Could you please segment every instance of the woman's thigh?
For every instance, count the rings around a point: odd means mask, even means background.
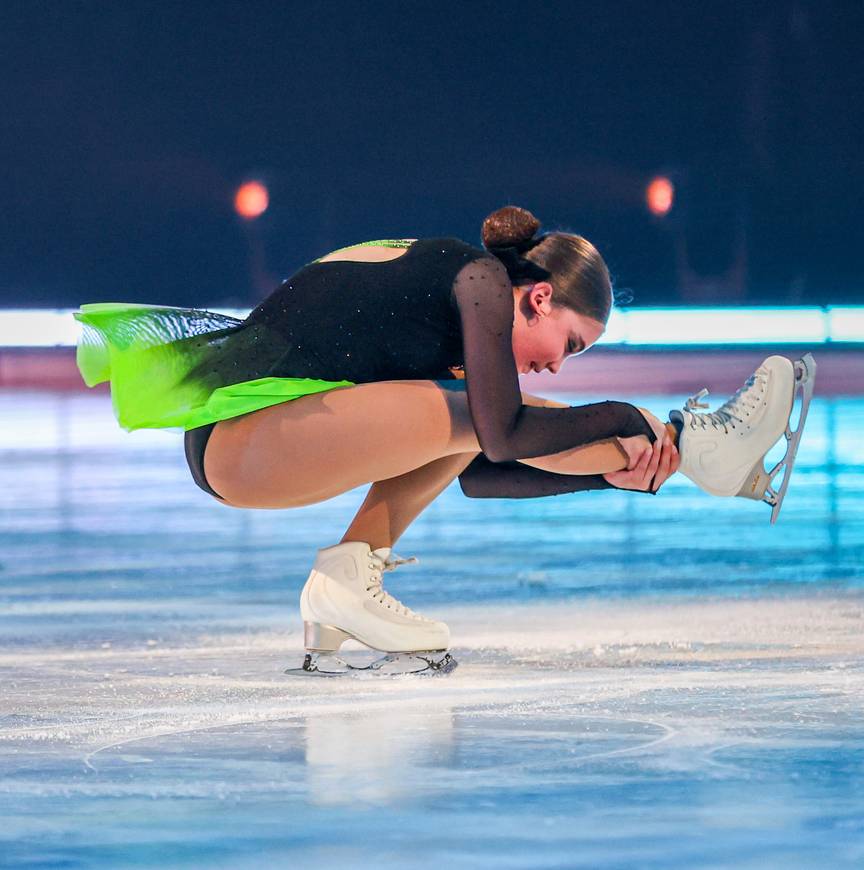
[[[216,424],[208,443],[204,459],[205,474],[211,486],[232,506],[266,508],[294,507],[321,501],[364,484],[400,475],[447,455],[480,451],[462,381],[401,380],[355,385],[306,396]]]

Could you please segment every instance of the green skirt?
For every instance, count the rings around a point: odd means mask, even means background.
[[[260,377],[260,372],[271,370],[280,357],[285,340],[267,328],[204,310],[129,303],[84,304],[73,316],[83,325],[75,359],[87,387],[110,381],[113,410],[121,426],[129,431],[142,428],[180,428],[187,430],[308,395],[355,384],[348,380],[332,381],[306,378]],[[367,246],[409,248],[413,239],[372,240],[338,250]]]
[[[187,430],[308,395],[354,384],[350,380],[332,381],[306,378],[248,377],[274,363],[282,342],[259,328],[246,328],[243,321],[208,311],[129,303],[99,303],[83,305],[73,316],[83,325],[76,353],[76,362],[87,387],[110,381],[113,410],[120,425],[128,431],[143,428],[170,428]]]

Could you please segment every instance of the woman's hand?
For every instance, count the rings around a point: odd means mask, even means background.
[[[646,409],[638,406],[637,407],[651,427],[657,439],[663,439],[664,437],[668,437],[668,431],[664,423]]]
[[[604,479],[617,488],[656,492],[666,479],[676,472],[680,464],[680,456],[669,435],[663,426],[663,435],[657,439],[652,447],[645,436],[635,436],[628,438],[619,438],[618,441],[628,456],[628,469],[603,474]]]

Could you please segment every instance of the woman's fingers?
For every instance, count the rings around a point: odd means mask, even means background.
[[[646,487],[649,491],[653,489],[652,483],[657,480],[661,480],[665,479],[664,474],[664,458],[667,453],[666,444],[667,436],[662,437],[655,442],[655,450],[656,456],[653,465],[653,474]]]
[[[670,455],[670,468],[669,477],[677,471],[680,464],[680,455],[673,441],[671,442]]]
[[[676,471],[680,462],[680,455],[667,433],[664,437],[656,440],[654,444],[642,448],[635,444],[627,444],[630,461],[627,469],[604,476],[616,485],[625,488],[646,491],[651,490],[656,492],[665,480]]]
[[[635,489],[643,490],[647,490],[652,475],[651,468],[651,463],[653,462],[655,451],[653,447],[649,446],[644,452],[639,463],[633,471],[633,481]]]
[[[647,437],[642,435],[616,439],[627,456],[627,470],[631,471],[636,468],[643,455],[645,449],[650,447]]]
[[[651,481],[657,471],[661,457],[662,449],[662,440],[658,438],[654,443],[651,453],[651,456],[646,473],[646,477],[644,481],[646,491],[650,486]]]
[[[652,491],[656,492],[659,488],[670,476],[676,472],[680,464],[680,456],[671,439],[664,439],[663,454],[658,468],[658,472],[654,479],[654,484],[652,487]]]
[[[639,460],[633,467],[622,474],[626,473],[627,477],[626,479],[628,484],[627,488],[638,489],[644,488],[644,481],[653,452],[650,446],[643,450],[639,456]]]
[[[654,445],[643,446],[645,439],[642,435],[632,439],[619,439],[626,450],[629,460],[627,469],[603,475],[605,478],[620,488],[656,491],[680,467],[680,454],[667,432],[662,438],[656,440]],[[636,443],[638,437],[642,444]]]
[[[634,471],[638,473],[640,480],[644,478],[653,456],[653,447],[648,447],[644,451],[639,463]]]
[[[663,443],[660,462],[658,464],[658,469],[653,482],[652,491],[656,492],[669,476],[671,459],[671,440],[665,439]]]

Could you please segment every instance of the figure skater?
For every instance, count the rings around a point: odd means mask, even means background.
[[[448,625],[412,611],[383,588],[381,574],[414,559],[399,559],[391,548],[410,524],[456,477],[468,498],[530,498],[584,490],[619,489],[655,493],[678,469],[707,493],[765,500],[780,510],[812,390],[815,366],[810,355],[795,363],[781,356],[770,356],[715,413],[698,413],[702,391],[664,422],[645,409],[614,400],[573,407],[520,392],[518,373],[548,370],[556,374],[567,357],[588,350],[604,332],[614,300],[610,274],[599,252],[583,237],[558,231],[538,235],[541,223],[527,210],[508,205],[487,217],[482,227],[483,250],[454,238],[380,240],[340,249],[311,262],[286,280],[242,321],[205,311],[123,303],[86,304],[75,316],[84,324],[76,361],[88,386],[110,379],[114,412],[124,428],[172,427],[185,429],[185,452],[194,482],[223,505],[236,508],[291,508],[317,503],[364,484],[372,487],[340,542],[320,549],[299,599],[307,656],[295,673],[330,675],[354,670],[335,654],[349,637],[386,655],[366,667],[383,672],[446,671],[453,668]],[[782,462],[766,473],[764,455],[784,432],[790,443]],[[798,430],[792,434],[789,422],[797,386],[806,393]],[[787,466],[779,493],[770,484],[781,466]]]

